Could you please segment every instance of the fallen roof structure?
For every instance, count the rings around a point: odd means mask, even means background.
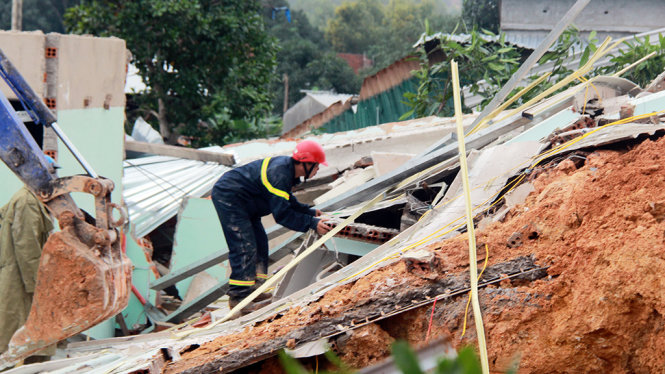
[[[573,138],[557,144],[547,117],[533,121],[521,116],[507,118],[505,128],[480,141],[470,169],[476,216],[495,219],[478,232],[479,257],[488,259],[479,284],[493,369],[507,368],[516,353],[521,352],[520,370],[539,373],[557,363],[582,370],[607,371],[646,367],[655,372],[665,368],[663,360],[647,360],[653,356],[636,334],[640,327],[655,324],[660,297],[655,292],[661,282],[649,264],[659,260],[665,229],[663,185],[665,170],[659,161],[665,132],[661,118],[665,109],[665,91],[635,96],[622,95],[623,104],[635,107],[630,117],[621,119],[618,111],[592,117],[574,112],[572,105],[553,114],[569,111],[573,117],[592,119]],[[69,344],[70,359],[42,364],[44,369],[70,371],[88,367],[115,373],[152,372],[180,373],[229,372],[250,365],[257,373],[277,365],[273,358],[279,349],[326,343],[355,368],[371,365],[390,354],[386,347],[396,338],[422,345],[429,329],[432,339],[446,337],[456,347],[473,341],[476,332],[461,333],[468,283],[465,237],[458,235],[464,214],[455,207],[456,168],[453,153],[432,168],[422,167],[418,180],[386,194],[386,200],[418,186],[420,182],[434,174],[448,179],[450,188],[419,221],[367,255],[331,275],[252,314],[221,324],[198,328],[185,323],[176,330],[129,337]],[[501,210],[503,194],[529,179],[534,191],[523,201]],[[535,141],[521,135],[540,126],[551,129]],[[659,339],[660,330],[650,329],[649,339]],[[579,121],[559,122],[559,130]],[[368,183],[361,190],[381,188]],[[212,321],[225,317],[213,311]],[[533,350],[537,344],[547,346],[547,350]],[[407,173],[408,165],[393,174]],[[427,323],[433,310],[433,324]]]
[[[660,162],[665,141],[665,91],[649,92],[622,81],[594,77],[593,84],[605,85],[592,100],[575,96],[588,82],[505,115],[477,132],[471,131],[464,140],[470,152],[473,218],[486,221],[477,232],[480,275],[478,295],[482,303],[491,369],[498,372],[508,369],[518,357],[521,372],[565,371],[620,372],[665,370],[658,343],[664,339],[662,277],[654,268],[662,263],[665,226],[665,166]],[[197,319],[162,332],[68,345],[69,359],[40,364],[39,370],[71,372],[91,370],[110,373],[185,373],[230,372],[244,367],[249,372],[281,371],[275,357],[279,350],[288,349],[301,358],[312,354],[317,365],[322,352],[330,347],[353,368],[366,368],[389,356],[389,343],[399,338],[421,347],[434,340],[445,339],[455,348],[475,342],[476,331],[465,331],[467,316],[465,306],[470,287],[464,223],[465,214],[459,208],[458,156],[454,136],[446,136],[421,149],[420,155],[393,170],[319,204],[323,210],[334,211],[341,217],[360,215],[357,222],[373,211],[384,217],[397,200],[411,197],[422,202],[424,209],[402,207],[417,218],[397,235],[384,231],[388,240],[366,255],[304,287],[292,287],[292,292],[279,292],[293,283],[293,262],[275,274],[271,282],[282,280],[273,303],[251,314],[230,320],[227,310],[211,311],[209,320]],[[321,239],[302,237],[297,253],[309,253]],[[31,365],[12,371],[28,373],[38,369]],[[380,208],[370,206],[381,199]]]

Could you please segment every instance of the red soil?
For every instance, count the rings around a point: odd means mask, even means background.
[[[505,219],[476,232],[478,244],[489,247],[489,265],[498,264],[519,256],[533,254],[540,265],[549,265],[548,278],[529,283],[504,281],[479,292],[491,371],[501,372],[514,362],[519,362],[519,373],[580,373],[665,372],[665,357],[662,353],[665,346],[665,279],[660,271],[665,268],[665,168],[662,153],[665,148],[665,137],[655,141],[647,140],[627,151],[600,150],[589,155],[584,165],[578,169],[568,160],[544,171],[532,181],[535,188],[523,204],[514,208]],[[176,373],[214,359],[231,351],[261,344],[288,331],[343,312],[351,304],[358,304],[397,287],[417,287],[430,281],[407,272],[404,262],[396,262],[355,281],[332,290],[315,303],[289,311],[275,322],[263,322],[240,334],[224,336],[183,355],[183,359],[166,367],[166,373]],[[389,344],[395,339],[406,339],[416,346],[424,344],[432,305],[410,311],[356,331],[353,338],[337,353],[353,367],[366,366],[389,354]],[[468,319],[466,336],[461,335],[466,297],[459,297],[446,304],[437,304],[430,339],[447,338],[457,347],[476,343],[472,312]],[[465,234],[452,239],[427,245],[438,256],[438,274],[441,279],[447,274],[465,272],[468,268],[468,244]],[[505,244],[510,236],[526,227],[535,228],[539,234],[537,238],[525,239],[520,247],[510,248]],[[262,372],[276,372],[275,360],[267,360]]]

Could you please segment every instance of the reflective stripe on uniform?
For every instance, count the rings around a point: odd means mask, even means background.
[[[268,279],[268,275],[267,274],[257,273],[256,276],[257,278],[262,279]]]
[[[254,280],[248,281],[239,280],[229,279],[229,285],[240,286],[251,286],[255,285],[255,281]]]
[[[272,186],[268,180],[267,174],[267,170],[271,157],[269,157],[264,159],[262,164],[261,171],[261,180],[263,184],[267,189],[271,193],[283,198],[289,201],[289,194],[286,192],[278,189]]]

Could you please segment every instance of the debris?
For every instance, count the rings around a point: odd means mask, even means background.
[[[533,184],[528,182],[519,185],[506,194],[504,198],[505,203],[508,208],[511,209],[519,204],[523,203],[526,199],[529,194],[535,190]]]
[[[645,91],[651,92],[652,93],[656,93],[665,90],[665,72],[664,72],[660,74],[646,87]]]
[[[432,280],[441,275],[436,272],[438,265],[438,258],[430,251],[423,249],[408,252],[403,256],[406,266],[406,270],[411,273],[423,278]]]
[[[383,175],[395,169],[414,157],[415,154],[404,153],[384,152],[372,152],[371,156],[373,163],[375,173],[375,177]]]
[[[363,156],[357,161],[353,164],[353,168],[367,168],[365,167],[373,166],[373,160],[371,156]]]

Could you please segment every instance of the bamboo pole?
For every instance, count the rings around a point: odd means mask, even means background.
[[[466,203],[466,219],[469,249],[471,296],[478,342],[478,346],[483,374],[489,374],[489,368],[484,329],[478,296],[478,277],[476,253],[476,244],[473,219],[473,208],[471,202],[466,155],[460,93],[458,70],[458,64],[453,60],[451,64],[455,114],[457,125],[457,130],[460,166]]]

